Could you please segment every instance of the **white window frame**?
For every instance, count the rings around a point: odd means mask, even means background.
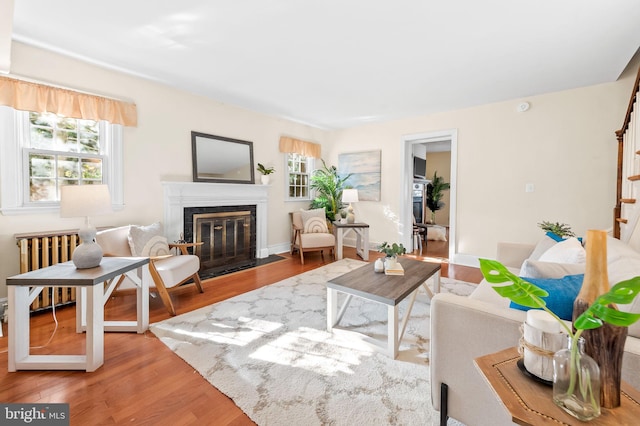
[[[288,162],[288,158],[291,153],[284,153],[284,170],[286,170],[285,187],[285,201],[295,202],[300,201],[310,201],[314,198],[311,193],[312,191],[310,187],[311,185],[311,177],[313,173],[315,165],[314,157],[306,157],[307,161],[308,176],[307,185],[307,197],[291,197],[289,194],[290,185],[289,184],[289,177],[291,173],[289,169]]]
[[[50,213],[59,213],[59,202],[34,203],[29,201],[29,181],[28,156],[26,152],[29,140],[29,112],[16,110],[6,106],[0,106],[0,212],[4,215],[12,215]],[[100,125],[101,139],[101,155],[103,155],[103,182],[109,186],[113,210],[119,210],[124,207],[123,199],[123,149],[122,145],[123,135],[122,126],[101,121]]]

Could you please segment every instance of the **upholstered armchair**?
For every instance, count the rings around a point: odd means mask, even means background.
[[[312,251],[320,251],[322,256],[325,249],[329,251],[335,259],[335,247],[336,239],[334,234],[330,232],[328,228],[324,209],[305,210],[290,212],[292,227],[291,254],[298,250],[300,254],[301,263],[304,264],[304,253]]]
[[[171,292],[185,285],[194,285],[201,294],[203,290],[198,273],[200,266],[200,262],[197,256],[188,254],[187,247],[196,244],[168,244],[166,239],[162,234],[162,229],[159,223],[147,227],[135,226],[125,226],[103,230],[97,233],[96,241],[101,247],[105,256],[126,257],[150,257],[149,269],[152,281],[149,288],[155,288],[168,311],[173,316],[177,315],[170,296]],[[123,276],[117,286],[116,290],[134,289],[137,284],[130,279]],[[179,255],[174,255],[171,251],[177,249],[181,250]]]

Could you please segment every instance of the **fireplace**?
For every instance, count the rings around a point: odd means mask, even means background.
[[[211,218],[203,218],[207,235],[214,240],[223,236],[228,240],[232,236],[238,240],[242,255],[233,254],[226,257],[232,258],[238,256],[249,256],[248,260],[268,258],[269,254],[267,243],[267,214],[268,186],[263,185],[192,182],[163,182],[164,196],[164,222],[165,234],[170,242],[180,239],[181,234],[186,241],[193,242],[197,235],[197,231],[194,239],[193,224],[186,226],[185,222],[192,213],[191,209],[197,214],[213,214],[226,212],[250,211],[252,216],[249,223],[252,236],[247,246],[244,229],[244,221],[240,229],[241,219],[233,219],[223,225],[219,223],[222,219],[218,216]],[[225,233],[211,234],[208,230],[210,226],[214,228],[222,226],[226,229]],[[213,256],[220,245],[214,243]],[[207,258],[210,253],[202,251]]]
[[[256,235],[255,231],[256,217],[256,205],[245,206],[237,206],[197,207],[189,207],[184,209],[184,240],[203,243],[195,248],[194,253],[199,256],[201,263],[201,270],[237,268],[255,259],[255,249]]]

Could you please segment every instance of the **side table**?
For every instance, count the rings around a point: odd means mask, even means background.
[[[475,359],[474,363],[512,417],[513,422],[522,425],[541,425],[545,424],[562,425],[625,425],[636,424],[640,416],[640,392],[623,381],[622,385],[621,406],[614,409],[602,408],[600,417],[586,423],[574,418],[552,402],[552,387],[538,382],[524,375],[516,363],[521,357],[515,347]]]
[[[344,224],[339,222],[333,222],[333,229],[336,236],[336,260],[339,260],[343,258],[343,241],[344,237],[349,231],[353,231],[356,235],[356,252],[363,260],[368,261],[369,257],[369,225],[365,223],[348,223]]]
[[[149,263],[149,258],[130,258],[104,257],[98,267],[85,269],[77,269],[72,262],[66,262],[7,278],[9,311],[8,372],[20,370],[84,370],[88,372],[94,371],[104,363],[104,303],[106,302],[103,282],[111,283],[114,278],[141,267],[143,268],[141,288],[137,292],[137,320],[134,325],[128,324],[124,326],[128,330],[142,332],[148,327],[148,288],[149,282],[148,267],[142,267]],[[86,355],[30,355],[30,320],[29,305],[44,287],[59,287],[79,286],[84,294],[78,299],[76,309],[77,326],[82,324],[83,310],[86,314]]]

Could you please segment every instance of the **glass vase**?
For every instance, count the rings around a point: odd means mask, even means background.
[[[584,340],[581,336],[577,341],[568,336],[568,342],[567,349],[563,349],[555,353],[553,360],[553,402],[568,413],[582,421],[592,420],[600,415],[600,371],[598,365],[591,357],[584,353]]]

